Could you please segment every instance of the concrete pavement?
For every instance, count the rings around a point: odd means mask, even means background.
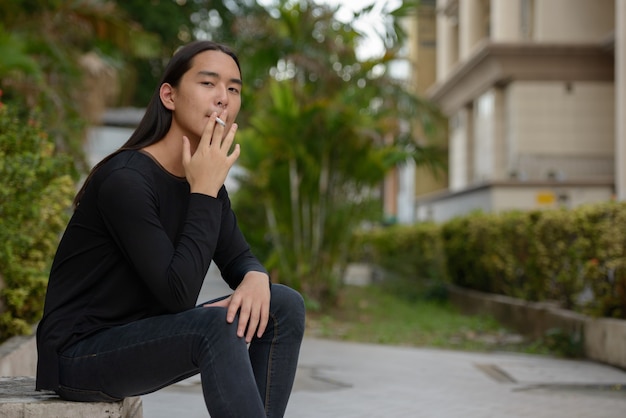
[[[499,353],[488,354],[340,342],[305,338],[295,385],[285,417],[298,418],[340,417],[345,418],[429,417],[436,418],[474,417],[593,418],[623,418],[626,414],[626,372],[607,366],[585,361],[562,360],[540,356]],[[191,418],[208,416],[203,405],[199,379],[191,378],[182,385],[175,385],[159,392],[142,397],[145,418],[162,418],[176,416]]]
[[[566,360],[540,356],[505,353],[476,353],[331,341],[306,337],[302,349],[295,385],[287,411],[286,418],[339,417],[343,418],[390,417],[455,418],[517,417],[550,418],[623,418],[626,414],[626,371],[593,362]],[[203,402],[199,378],[195,377],[142,398],[145,418],[208,417]],[[222,283],[218,272],[212,269],[201,297],[205,300],[227,293],[228,289]]]
[[[403,347],[393,347],[306,339],[300,364],[299,379],[301,383],[311,379],[332,383],[335,387],[316,390],[305,384],[295,388],[286,416],[295,418],[322,417],[526,417],[575,417],[626,417],[626,387],[616,390],[607,389],[618,384],[626,386],[626,373],[609,367],[587,362],[563,360],[534,356],[498,353],[486,354]]]

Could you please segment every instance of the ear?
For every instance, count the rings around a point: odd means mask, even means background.
[[[159,95],[161,101],[165,108],[173,111],[175,108],[174,102],[175,92],[175,88],[168,83],[163,83],[160,87]]]

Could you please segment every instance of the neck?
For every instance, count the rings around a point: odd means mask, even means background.
[[[178,177],[185,177],[185,171],[182,163],[183,147],[183,143],[182,136],[172,135],[170,132],[161,140],[142,149],[147,152],[158,161],[161,166],[170,173]],[[198,144],[194,141],[190,141],[191,145],[191,153],[194,154]]]

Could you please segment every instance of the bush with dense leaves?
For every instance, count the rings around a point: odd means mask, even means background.
[[[461,287],[533,301],[553,301],[565,308],[596,316],[626,319],[626,202],[606,202],[575,208],[494,214],[476,213],[454,219],[439,225],[429,223],[376,229],[356,234],[358,244],[352,255],[353,260],[365,259],[381,267],[393,276],[401,276],[405,282],[417,288],[422,287],[425,280],[446,280]]]
[[[56,154],[54,145],[33,115],[19,112],[13,108],[0,102],[0,201],[0,342],[14,335],[30,333],[32,324],[40,319],[42,311],[49,268],[61,233],[66,224],[75,187],[71,160],[66,156]]]

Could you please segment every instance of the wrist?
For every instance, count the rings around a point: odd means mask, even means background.
[[[244,276],[242,281],[247,280],[261,281],[265,280],[270,286],[271,288],[271,281],[269,276],[267,273],[260,271],[248,271]]]

